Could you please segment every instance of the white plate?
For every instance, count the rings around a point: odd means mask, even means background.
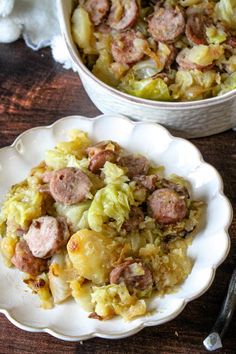
[[[56,122],[52,126],[33,128],[20,135],[12,145],[0,150],[0,201],[2,202],[9,187],[25,178],[31,168],[44,159],[44,151],[53,147],[58,141],[66,140],[66,133],[74,127],[88,132],[90,137],[96,141],[110,139],[116,141],[131,152],[140,152],[155,162],[164,166],[167,174],[176,173],[190,181],[192,185],[192,195],[194,199],[206,201],[207,206],[203,224],[189,249],[188,253],[194,260],[194,265],[192,271],[177,293],[166,295],[162,298],[155,297],[149,302],[150,309],[154,310],[151,315],[138,318],[130,322],[125,322],[119,317],[106,321],[97,321],[88,318],[88,313],[84,312],[73,300],[67,301],[50,310],[41,310],[37,296],[31,294],[22,281],[22,273],[15,269],[9,269],[5,267],[0,256],[0,311],[16,326],[27,331],[46,332],[58,338],[71,341],[84,340],[95,336],[114,339],[130,336],[145,327],[162,324],[176,317],[184,308],[187,303],[205,292],[211,284],[214,278],[216,268],[223,262],[227,255],[230,247],[230,240],[227,231],[232,218],[232,209],[228,199],[224,196],[222,181],[217,171],[211,166],[204,162],[199,151],[189,142],[183,139],[173,137],[166,129],[159,125],[150,123],[134,123],[126,118],[119,116],[102,115],[94,119],[77,116],[66,117]]]

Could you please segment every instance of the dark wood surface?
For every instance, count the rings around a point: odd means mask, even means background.
[[[64,70],[60,64],[53,62],[49,48],[34,52],[24,46],[24,42],[20,41],[10,45],[0,45],[0,147],[11,144],[18,134],[34,126],[49,124],[64,116],[78,114],[93,117],[99,113],[87,96],[82,86],[78,75],[71,71]],[[236,263],[236,219],[234,218],[230,231],[232,246],[228,258],[217,270],[215,279],[211,287],[204,295],[188,304],[182,313],[175,320],[160,326],[148,328],[129,338],[118,340],[108,340],[97,338],[80,343],[63,342],[46,334],[25,332],[13,326],[4,316],[0,314],[0,354],[45,353],[136,353],[192,353],[206,353],[203,347],[202,342],[215,320],[225,294],[231,274]],[[191,140],[200,150],[205,160],[218,169],[222,176],[225,187],[225,193],[229,198],[235,210],[236,204],[236,146],[235,131],[226,131],[228,132],[205,138]],[[236,354],[236,315],[223,342],[224,347],[218,353]]]

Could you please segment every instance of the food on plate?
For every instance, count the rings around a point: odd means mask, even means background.
[[[236,70],[236,5],[234,0],[172,0],[156,1],[134,0],[109,0],[79,0],[73,12],[71,22],[72,35],[78,47],[83,62],[94,75],[102,81],[111,86],[131,95],[147,99],[161,101],[181,101],[198,100],[221,95],[236,88],[235,74]]]
[[[153,296],[160,296],[177,290],[192,270],[193,261],[187,254],[188,247],[191,243],[196,229],[201,217],[203,202],[192,200],[190,184],[181,177],[176,175],[164,176],[164,167],[155,164],[146,157],[139,154],[129,152],[117,143],[110,140],[94,143],[84,131],[71,130],[67,141],[60,142],[52,149],[45,152],[45,159],[37,166],[32,169],[26,179],[11,187],[3,202],[0,213],[1,253],[7,267],[13,266],[22,272],[24,283],[39,296],[43,308],[49,308],[66,300],[71,297],[84,309],[89,312],[90,319],[106,320],[120,314],[125,320],[130,320],[137,316],[148,314],[149,310],[147,300]]]

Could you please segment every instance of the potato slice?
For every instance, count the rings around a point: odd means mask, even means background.
[[[68,254],[71,261],[73,265],[78,271],[80,276],[92,281],[93,283],[98,285],[102,285],[109,280],[109,274],[111,270],[113,262],[115,258],[115,250],[113,245],[113,241],[107,236],[97,232],[87,229],[83,229],[74,234],[70,239],[67,245]]]

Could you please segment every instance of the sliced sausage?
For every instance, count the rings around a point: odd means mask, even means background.
[[[130,31],[123,32],[118,35],[113,41],[111,47],[111,52],[113,57],[116,62],[123,64],[132,64],[136,62],[137,62],[143,58],[145,54],[144,52],[144,48],[147,42],[143,39],[143,35],[132,30],[128,30]]]
[[[236,48],[236,37],[230,36],[232,37],[228,38],[226,44],[230,45],[231,47]]]
[[[24,237],[28,245],[30,250],[35,257],[42,258],[46,258],[50,257],[54,254],[65,245],[70,235],[66,222],[61,218],[55,218],[51,216],[43,216],[37,219],[34,219],[27,233]]]
[[[111,32],[111,29],[109,25],[105,23],[101,23],[101,24],[95,27],[95,32],[99,32],[105,34],[107,34]]]
[[[89,14],[92,21],[95,25],[99,25],[102,21],[108,12],[110,7],[109,2],[108,0],[87,0],[84,6],[87,11]]]
[[[144,221],[144,214],[142,210],[139,207],[133,206],[130,211],[129,215],[129,219],[125,221],[122,225],[122,228],[128,232],[131,232],[139,229],[139,227],[140,223]]]
[[[93,156],[94,157],[90,160],[89,167],[88,167],[91,172],[96,173],[102,168],[107,161],[112,162],[112,163],[116,162],[117,156],[117,155],[114,151],[108,150],[103,150],[105,151],[101,151]]]
[[[186,36],[190,43],[198,45],[203,44],[207,44],[206,31],[207,20],[206,16],[200,13],[198,14],[193,14],[189,16],[188,15],[185,32]]]
[[[122,282],[124,282],[129,290],[136,289],[140,290],[144,290],[151,286],[152,286],[153,280],[151,272],[149,268],[140,261],[138,259],[137,261],[133,260],[128,260],[123,263],[122,263],[113,269],[110,274],[110,283],[113,284],[118,284]],[[143,275],[136,275],[136,271],[135,271],[137,268],[142,271]]]
[[[118,153],[120,150],[120,146],[116,143],[112,141],[101,141],[99,143],[87,148],[86,151],[90,160],[89,166],[89,170],[94,173],[96,173],[103,167],[106,162],[107,161],[112,162],[116,162],[117,156],[118,158]]]
[[[12,262],[15,266],[17,268],[23,272],[30,274],[34,276],[38,275],[47,270],[47,260],[45,259],[36,258],[31,252],[27,243],[24,239],[21,239],[16,245],[15,249],[15,253],[11,260]]]
[[[139,14],[139,11],[138,6],[136,0],[112,0],[112,4],[110,13],[108,19],[108,23],[110,27],[118,31],[124,30],[133,26]]]
[[[149,199],[148,204],[150,211],[152,217],[158,222],[162,224],[168,224],[175,223],[181,220],[186,216],[187,212],[187,208],[185,198],[184,196],[180,195],[175,191],[169,188],[162,188],[153,192]]]
[[[182,11],[178,7],[172,8],[157,7],[153,15],[148,22],[148,29],[152,36],[156,41],[165,42],[173,42],[178,36],[184,32],[185,26],[185,20]]]
[[[132,179],[132,178],[136,176],[143,175],[147,174],[149,167],[149,162],[145,157],[140,155],[135,155],[131,154],[129,155],[123,156],[119,158],[118,163],[121,167],[125,167],[128,169],[127,176]]]
[[[139,184],[144,187],[150,191],[154,191],[156,188],[156,184],[158,180],[158,177],[155,175],[150,175],[148,176],[142,175],[138,176],[136,176],[132,179],[135,181]]]
[[[98,153],[105,150],[109,150],[113,151],[117,153],[119,153],[120,149],[120,147],[117,143],[110,140],[104,140],[106,141],[101,141],[98,143],[94,145],[87,148],[86,151],[87,154],[89,158],[91,158]]]
[[[53,198],[58,202],[69,205],[75,204],[80,202],[84,200],[87,196],[92,185],[87,175],[79,169],[77,168],[68,167],[68,168],[61,169],[54,172],[51,177],[49,182],[49,186],[50,192]]]

